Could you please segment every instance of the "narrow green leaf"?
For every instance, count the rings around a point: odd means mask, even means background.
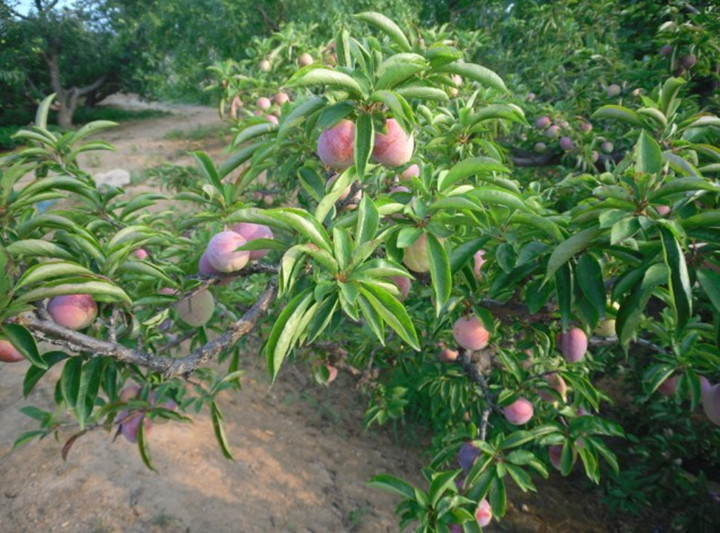
[[[430,271],[436,299],[436,314],[439,318],[442,309],[448,301],[451,295],[452,289],[452,276],[450,262],[447,252],[442,244],[433,234],[427,233],[427,241],[428,257],[430,261]]]
[[[225,433],[223,423],[223,416],[220,408],[216,401],[211,402],[211,417],[214,433],[223,454],[226,459],[233,461],[235,460]]]
[[[591,227],[576,233],[555,248],[549,258],[546,276],[546,280],[551,279],[559,268],[570,260],[574,256],[584,249],[597,244],[596,240],[604,231],[597,227]]]
[[[292,77],[287,86],[298,87],[320,85],[325,85],[347,91],[351,96],[356,98],[362,96],[363,90],[356,80],[347,74],[338,71],[320,67],[321,68],[314,68],[303,73],[298,78]]]
[[[666,263],[669,269],[669,286],[676,313],[677,326],[679,330],[683,329],[692,313],[692,290],[684,254],[680,245],[673,234],[666,227],[661,227],[659,231],[661,235]]]
[[[720,274],[709,269],[698,269],[696,272],[698,280],[703,290],[708,297],[710,301],[717,311],[720,312]]]
[[[459,75],[465,78],[473,80],[487,87],[493,88],[503,93],[507,93],[508,91],[501,77],[491,70],[478,64],[470,63],[466,63],[460,60],[442,66],[437,68],[437,72],[446,72]]]
[[[70,408],[74,408],[76,404],[78,397],[82,375],[83,358],[79,357],[71,357],[66,362],[63,369],[60,381],[60,389],[64,400]]]
[[[374,476],[367,485],[371,488],[385,490],[409,499],[414,499],[415,493],[414,487],[402,479],[386,474]]]
[[[151,457],[147,440],[147,432],[146,425],[144,417],[139,425],[138,438],[138,448],[142,459],[144,463],[149,469],[153,471],[157,471],[154,465]]]
[[[601,265],[597,259],[590,254],[585,254],[579,259],[575,273],[582,291],[588,300],[602,316],[606,306],[606,301],[605,286],[603,278]]]
[[[366,167],[374,147],[375,134],[372,119],[372,115],[367,113],[363,113],[358,116],[356,123],[355,148],[355,163],[357,175],[361,181],[365,175]]]
[[[638,141],[635,147],[636,167],[636,171],[652,174],[660,172],[663,164],[662,155],[662,151],[659,144],[644,130],[642,130]]]
[[[308,288],[293,298],[279,315],[268,338],[266,346],[267,361],[272,380],[274,381],[286,356],[293,347],[292,338],[297,335],[295,330],[314,298],[312,288]]]
[[[363,196],[358,209],[358,218],[356,232],[356,246],[370,241],[375,238],[379,223],[379,212],[369,194]]]
[[[0,327],[0,331],[21,354],[35,367],[46,370],[49,368],[47,364],[41,357],[37,345],[33,336],[25,327],[18,324],[5,324]]]
[[[631,109],[617,105],[605,105],[593,113],[592,118],[601,119],[619,120],[638,127],[642,127],[643,123],[639,115]]]
[[[389,292],[375,285],[368,283],[361,284],[361,291],[387,324],[395,330],[402,339],[406,342],[414,349],[419,351],[420,347],[416,332],[412,321],[403,305]]]
[[[438,190],[443,191],[448,189],[457,182],[474,175],[483,174],[490,174],[494,172],[505,173],[510,173],[510,170],[500,162],[491,158],[482,156],[463,160],[455,164],[438,182]],[[519,193],[519,189],[515,191]]]
[[[355,17],[372,25],[384,33],[399,46],[402,51],[407,52],[411,51],[411,46],[407,38],[398,25],[388,17],[380,13],[374,12],[365,12],[354,15]]]

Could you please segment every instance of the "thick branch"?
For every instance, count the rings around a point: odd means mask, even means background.
[[[94,338],[79,332],[65,328],[51,320],[43,318],[36,312],[23,313],[18,318],[18,322],[43,338],[57,342],[76,352],[88,352],[96,356],[109,356],[123,362],[139,365],[169,377],[189,374],[235,344],[241,338],[252,330],[260,318],[268,309],[277,296],[277,281],[271,280],[267,289],[249,311],[239,320],[231,324],[223,335],[198,348],[186,357],[178,358],[162,357],[114,343]]]
[[[98,89],[104,83],[106,79],[106,75],[103,75],[92,83],[84,87],[76,89],[77,95],[78,97],[83,96],[93,91]]]

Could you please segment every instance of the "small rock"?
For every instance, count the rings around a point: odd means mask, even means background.
[[[104,173],[96,174],[95,176],[95,180],[98,186],[104,185],[108,185],[116,187],[121,187],[130,184],[131,180],[130,172],[126,170],[117,168]]]

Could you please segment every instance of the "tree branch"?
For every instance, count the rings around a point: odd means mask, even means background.
[[[277,281],[274,279],[269,282],[268,287],[248,312],[239,320],[231,324],[224,334],[198,348],[186,357],[178,358],[162,357],[118,344],[95,338],[59,325],[44,315],[44,310],[24,313],[17,318],[17,322],[26,327],[42,338],[54,343],[62,345],[75,352],[88,352],[96,356],[109,356],[123,362],[139,365],[168,377],[187,375],[231,347],[241,338],[252,330],[262,315],[267,311],[277,295]]]
[[[77,93],[77,96],[83,96],[97,89],[104,83],[106,79],[106,75],[103,75],[91,84],[81,88],[76,89]]]

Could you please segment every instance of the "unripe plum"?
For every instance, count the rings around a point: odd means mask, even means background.
[[[213,295],[206,290],[202,290],[191,297],[181,301],[176,305],[176,309],[180,318],[188,325],[194,327],[200,327],[207,323],[214,314],[215,302]]]
[[[325,130],[319,137],[317,153],[325,166],[340,170],[344,170],[354,164],[355,124],[348,120],[343,120],[334,126]]]
[[[314,63],[314,58],[308,53],[302,53],[299,59],[299,63],[301,67],[304,67],[310,65]]]
[[[448,363],[457,361],[459,356],[459,352],[450,348],[446,345],[440,342],[441,350],[438,355],[439,361]]]
[[[451,77],[452,80],[455,85],[459,87],[460,86],[462,85],[463,81],[462,77],[461,76],[456,74],[452,74]]]
[[[691,68],[695,65],[697,60],[696,56],[692,54],[688,54],[680,58],[680,64],[687,69]]]
[[[702,399],[703,409],[706,415],[711,422],[716,425],[720,425],[720,384],[712,385],[705,377],[701,377],[702,395]]]
[[[127,402],[133,399],[137,398],[141,390],[140,386],[136,384],[130,384],[124,387],[120,393],[120,398],[123,402]]]
[[[610,85],[609,85],[606,90],[608,97],[614,97],[619,95],[622,91],[620,85],[614,83]]]
[[[547,116],[543,116],[538,118],[535,122],[535,126],[539,129],[545,129],[551,125],[552,123],[551,118]]]
[[[478,524],[482,527],[486,527],[492,520],[492,508],[487,499],[483,499],[480,503],[476,512],[476,517]]]
[[[277,105],[280,106],[282,105],[289,100],[289,96],[285,93],[283,92],[279,92],[274,96],[274,100]]]
[[[234,231],[230,231],[226,230],[214,235],[208,244],[205,254],[211,266],[221,272],[233,272],[241,270],[249,261],[250,251],[239,251],[236,249],[246,244],[246,239]]]
[[[556,125],[552,125],[545,131],[545,135],[549,138],[556,138],[560,133],[560,127]]]
[[[275,125],[277,125],[279,124],[279,120],[275,115],[271,114],[266,116],[266,119],[270,122]]]
[[[598,324],[595,330],[595,334],[602,337],[614,337],[616,334],[616,328],[615,330],[616,323],[616,319],[602,319]]]
[[[480,449],[470,441],[462,445],[458,453],[458,460],[459,464],[464,471],[467,472],[471,469],[480,454]]]
[[[473,351],[485,348],[488,344],[490,335],[488,331],[484,326],[480,319],[475,316],[462,317],[456,321],[453,327],[453,334],[456,342],[465,349]]]
[[[153,426],[152,421],[147,418],[144,413],[140,412],[129,413],[123,410],[118,416],[118,420],[121,420],[120,428],[123,435],[129,442],[136,443],[137,441],[141,423],[145,423],[145,434],[148,435],[151,431]]]
[[[12,363],[22,361],[24,358],[20,352],[7,340],[3,339],[0,339],[0,362]]]
[[[591,123],[586,121],[582,121],[580,125],[581,130],[586,133],[588,133],[592,131],[593,127]]]
[[[588,347],[588,339],[586,334],[581,328],[573,327],[567,331],[558,334],[556,338],[556,345],[567,361],[571,363],[579,362],[583,359]]]
[[[668,206],[664,205],[660,205],[655,208],[660,216],[666,216],[671,212],[671,208]]]
[[[269,98],[265,97],[261,97],[257,100],[256,104],[258,108],[264,111],[265,111],[269,110],[272,104],[272,103]]]
[[[463,526],[459,524],[450,524],[449,527],[450,533],[463,533],[464,531]]]
[[[396,167],[406,164],[411,159],[414,147],[414,139],[412,135],[408,136],[397,121],[391,118],[386,121],[387,134],[376,133],[373,151],[372,155],[375,161],[387,167]]]
[[[246,222],[242,222],[233,226],[233,231],[239,234],[248,242],[257,239],[273,239],[274,236],[271,230],[268,226]],[[250,259],[255,261],[260,259],[269,253],[270,249],[264,249],[262,250],[253,250],[249,251],[250,255]]]
[[[412,180],[413,177],[419,177],[420,171],[419,165],[414,164],[409,167],[399,174],[399,179],[402,181],[407,181]]]
[[[148,257],[148,253],[145,249],[141,248],[139,248],[133,252],[133,255],[140,260],[144,260]]]
[[[593,150],[591,154],[591,158],[593,162],[597,162],[597,161],[599,158],[599,152],[595,150]]]
[[[575,147],[574,141],[569,137],[562,137],[560,140],[560,144],[561,148],[565,151],[570,151],[574,149]]]
[[[605,153],[612,153],[614,149],[614,146],[612,142],[608,141],[604,141],[601,145],[601,150]]]
[[[475,253],[474,258],[474,265],[473,269],[476,279],[480,280],[482,276],[481,269],[486,261],[484,258],[485,252],[484,250],[480,250]]]
[[[546,150],[547,146],[545,143],[541,142],[537,142],[536,144],[535,142],[534,148],[535,152],[540,153],[544,152]]]
[[[391,277],[390,279],[398,288],[400,292],[400,296],[399,300],[404,301],[407,297],[409,293],[411,286],[411,281],[409,278],[402,276],[395,277]]]
[[[459,91],[458,89],[454,87],[451,87],[447,89],[449,96],[453,98],[454,98],[458,97],[459,93]]]
[[[64,327],[75,330],[85,329],[93,323],[96,319],[98,310],[97,305],[91,295],[87,294],[73,294],[54,297],[48,305],[48,310],[51,316],[56,323]]]
[[[668,57],[672,54],[673,50],[674,49],[672,45],[668,44],[662,46],[659,51],[659,54],[664,57]]]
[[[503,409],[503,414],[510,423],[514,425],[523,425],[533,418],[534,410],[533,404],[525,398],[522,397],[517,400]]]
[[[427,272],[430,270],[430,263],[427,246],[427,237],[424,233],[412,244],[404,249],[403,263],[411,270],[418,273]]]
[[[262,59],[264,60],[260,61],[259,66],[260,70],[264,72],[269,72],[271,69],[271,63],[266,59]]]
[[[532,92],[529,92],[527,96],[528,101],[532,102],[533,101],[536,99],[536,94]]]

